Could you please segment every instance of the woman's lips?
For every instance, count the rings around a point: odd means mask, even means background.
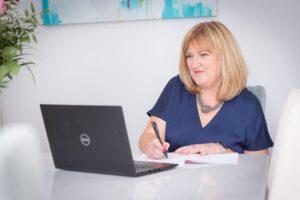
[[[203,70],[195,70],[194,73],[196,74],[200,74],[204,72]]]

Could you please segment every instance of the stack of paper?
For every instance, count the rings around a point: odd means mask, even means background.
[[[184,166],[186,164],[237,164],[238,162],[238,153],[215,154],[211,154],[204,156],[197,154],[185,155],[181,155],[172,153],[168,153],[168,158],[161,159],[157,160],[158,159],[151,159],[147,158],[146,154],[142,154],[135,159],[137,161],[158,162],[170,163],[177,164],[180,166]]]

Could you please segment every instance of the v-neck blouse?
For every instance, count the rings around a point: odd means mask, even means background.
[[[209,122],[205,127],[202,127],[197,107],[195,95],[186,90],[178,75],[170,80],[165,87],[153,108],[146,113],[150,116],[155,116],[160,118],[166,122],[166,141],[170,143],[169,153],[180,147],[193,144],[214,143],[218,142],[238,153],[242,153],[246,150],[253,151],[261,150],[273,146],[273,143],[270,137],[264,115],[259,101],[255,95],[246,89],[245,89],[237,96],[231,100],[225,101],[223,105],[213,118]]]

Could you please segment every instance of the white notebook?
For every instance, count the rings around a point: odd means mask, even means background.
[[[134,160],[138,161],[159,162],[169,163],[178,164],[179,166],[183,166],[186,164],[237,164],[238,162],[238,153],[215,154],[211,154],[204,156],[197,154],[185,155],[181,155],[172,153],[168,153],[168,158],[160,159],[159,160],[155,159],[151,159],[147,158],[146,154],[142,154],[136,157]]]

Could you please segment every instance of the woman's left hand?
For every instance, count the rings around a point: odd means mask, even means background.
[[[185,155],[192,154],[198,154],[203,155],[219,153],[224,153],[221,148],[219,144],[215,143],[208,143],[204,144],[195,144],[187,146],[184,146],[177,149],[174,153],[179,154]]]

